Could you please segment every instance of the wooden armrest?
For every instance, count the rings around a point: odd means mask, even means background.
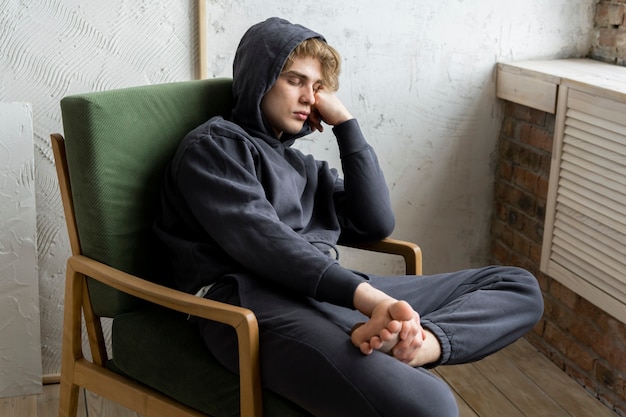
[[[242,326],[256,326],[256,318],[251,310],[241,307],[199,297],[157,284],[127,273],[82,255],[73,255],[68,260],[68,264],[74,271],[88,276],[118,290],[136,297],[173,310],[199,317],[227,324],[235,328]]]
[[[241,416],[251,416],[262,415],[259,352],[259,341],[258,322],[253,312],[248,309],[199,297],[153,283],[122,271],[82,255],[74,255],[69,258],[67,263],[68,277],[75,281],[80,274],[87,276],[125,293],[170,309],[195,316],[216,321],[227,324],[233,327],[237,333],[240,375]],[[80,349],[79,345],[74,349]]]
[[[421,275],[422,271],[422,256],[420,247],[415,243],[389,238],[387,238],[376,242],[361,244],[363,243],[341,243],[341,245],[359,249],[402,256],[404,258],[407,275]]]

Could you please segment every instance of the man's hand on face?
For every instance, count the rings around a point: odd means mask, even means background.
[[[322,122],[332,126],[335,126],[353,118],[351,114],[339,99],[333,92],[327,90],[322,87],[315,94],[315,103],[312,107],[309,117],[309,122],[313,130],[323,131],[323,127]]]

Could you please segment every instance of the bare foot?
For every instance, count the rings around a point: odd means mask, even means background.
[[[376,335],[369,339],[369,347],[365,344],[359,344],[358,347],[363,346],[364,349],[369,351],[374,350],[378,350],[384,353],[390,353],[392,349],[399,341],[399,331],[391,331],[389,328],[395,329],[400,322],[390,322],[390,326],[381,330],[380,334]],[[366,322],[360,322],[353,327],[351,334],[360,327],[366,324]],[[353,342],[356,339],[352,338]],[[364,351],[363,353],[369,353]]]
[[[393,333],[389,332],[390,338],[382,338],[375,335],[370,341],[370,345],[371,349],[369,353],[373,350],[378,350],[391,355],[413,367],[423,366],[438,361],[441,356],[441,346],[439,341],[429,330],[423,329],[423,341],[419,347],[410,349],[410,345],[399,339],[399,333]],[[366,323],[358,323],[353,330],[364,325]],[[404,349],[408,347],[409,356]],[[389,329],[383,329],[383,335]],[[377,339],[380,344],[375,344]]]
[[[441,356],[441,347],[437,338],[430,332],[422,328],[419,315],[407,302],[394,299],[381,291],[364,282],[357,286],[354,298],[354,307],[369,318],[368,322],[356,324],[351,331],[351,341],[363,354],[370,355],[375,349],[384,352],[403,362],[413,366],[420,366],[434,362]]]
[[[401,339],[405,339],[409,336],[410,330],[406,324],[414,319],[416,314],[411,306],[406,301],[395,301],[377,305],[372,314],[371,318],[366,322],[358,325],[353,329],[351,337],[353,344],[360,348],[361,352],[365,354],[369,354],[374,350],[379,350],[385,353],[390,353],[394,346],[396,346]]]
[[[412,359],[403,361],[413,367],[418,367],[434,363],[440,359],[442,352],[439,340],[435,337],[433,333],[425,329],[423,330],[424,336],[423,342],[419,348],[415,350]],[[394,350],[394,356],[396,356],[396,352]]]

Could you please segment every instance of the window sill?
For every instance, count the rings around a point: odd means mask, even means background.
[[[561,85],[574,86],[578,89],[626,103],[626,68],[590,59],[559,59],[559,60],[503,62],[497,64],[497,72],[496,93],[498,98],[510,101],[554,114],[556,110],[558,89]]]

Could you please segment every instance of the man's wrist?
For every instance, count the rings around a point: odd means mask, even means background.
[[[359,311],[369,317],[370,317],[375,307],[382,303],[392,303],[396,301],[394,298],[373,287],[368,282],[363,282],[357,286],[354,295],[354,307]]]
[[[333,127],[333,132],[338,142],[340,154],[342,158],[362,151],[368,149],[369,146],[361,130],[357,119],[353,118],[346,121]]]
[[[315,296],[315,299],[350,308],[355,308],[353,304],[354,296],[356,291],[356,287],[365,281],[364,277],[339,265],[338,263],[334,263],[328,268],[319,281]]]

